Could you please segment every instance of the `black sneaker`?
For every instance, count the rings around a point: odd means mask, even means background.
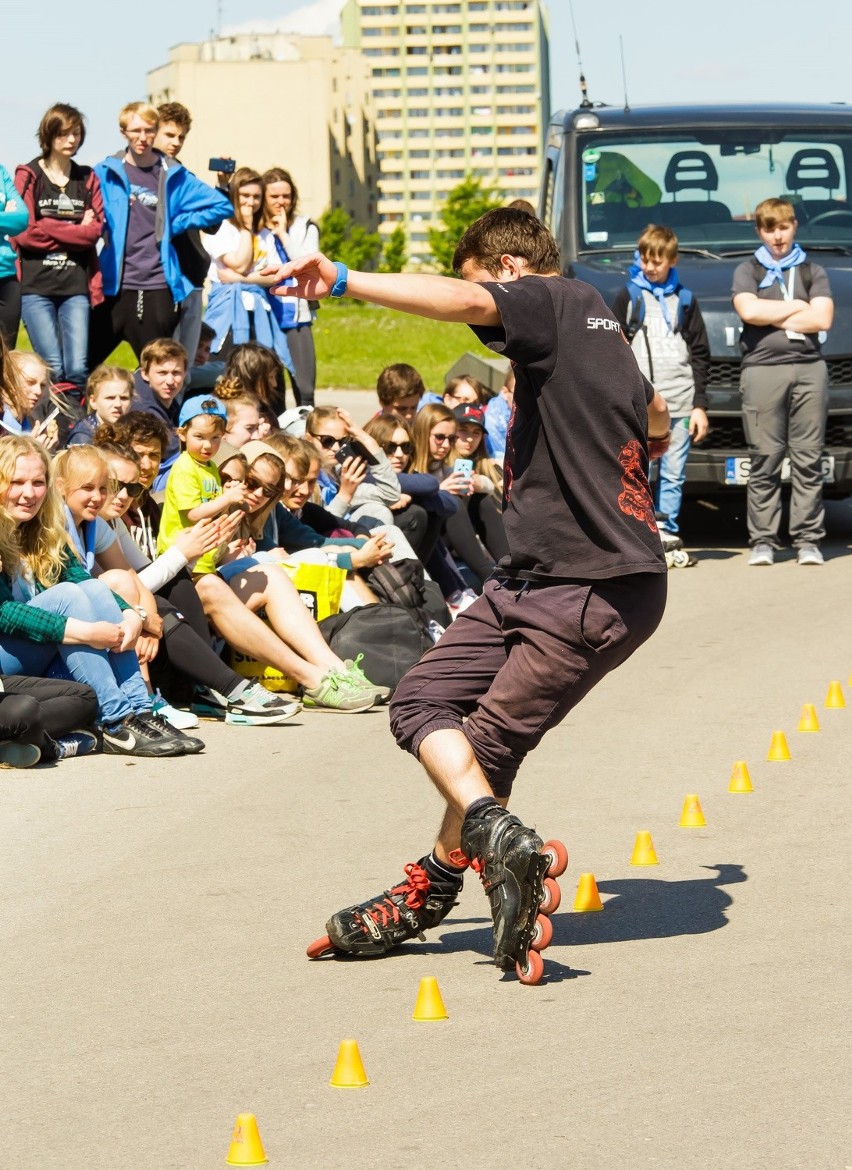
[[[112,729],[105,726],[102,731],[104,752],[108,754],[122,754],[151,757],[172,757],[186,754],[184,748],[175,740],[164,735],[160,730],[135,714],[130,714],[116,728]]]
[[[418,863],[411,863],[403,867],[407,878],[404,882],[363,903],[349,907],[335,914],[326,925],[327,938],[319,940],[308,949],[309,957],[317,957],[331,949],[365,957],[379,957],[414,937],[423,938],[423,931],[438,925],[455,905],[462,886],[462,880],[441,882],[431,880],[423,866],[424,858]]]
[[[96,750],[97,746],[97,737],[92,733],[87,731],[79,730],[62,735],[55,740],[57,752],[55,757],[57,761],[88,754]]]
[[[145,724],[155,729],[181,746],[184,754],[196,754],[205,749],[205,742],[196,737],[190,736],[184,732],[173,727],[162,715],[151,712],[137,717]]]

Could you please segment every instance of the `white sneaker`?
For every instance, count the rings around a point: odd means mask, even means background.
[[[774,550],[772,546],[766,542],[759,541],[753,547],[748,562],[748,566],[771,566],[774,562]]]
[[[152,713],[161,717],[174,729],[182,731],[200,727],[199,721],[196,715],[191,712],[177,709],[168,704],[159,691],[153,696]]]
[[[820,549],[815,543],[810,542],[806,542],[799,546],[797,554],[797,563],[800,565],[824,565],[824,557]]]

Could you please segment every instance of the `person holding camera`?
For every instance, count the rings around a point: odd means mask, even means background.
[[[90,369],[104,362],[122,339],[128,342],[138,358],[146,344],[158,338],[171,337],[178,325],[180,306],[195,287],[182,270],[173,239],[190,229],[214,230],[233,210],[227,197],[197,178],[174,158],[154,148],[161,118],[157,109],[146,102],[134,102],[125,106],[119,114],[119,124],[127,146],[94,167],[101,186],[106,224],[105,245],[99,257],[105,301],[93,310],[90,331]]]
[[[306,419],[305,438],[318,449],[321,467],[318,483],[324,506],[335,515],[352,520],[368,518],[379,524],[392,525],[396,522],[390,508],[399,501],[401,494],[399,482],[384,452],[375,440],[354,422],[347,411],[333,407],[316,407]]]

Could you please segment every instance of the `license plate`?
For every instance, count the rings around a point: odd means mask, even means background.
[[[727,457],[725,464],[725,486],[743,486],[748,483],[750,471],[750,457]],[[824,483],[835,483],[835,465],[834,456],[825,454],[822,458],[822,478]],[[781,482],[789,482],[791,477],[791,464],[789,458],[785,458],[782,464],[781,473]]]

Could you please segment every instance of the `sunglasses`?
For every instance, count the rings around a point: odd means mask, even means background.
[[[410,456],[413,454],[414,446],[412,442],[408,441],[400,443],[388,442],[382,444],[382,449],[387,456],[391,456],[398,452],[402,453],[403,455]]]
[[[138,481],[128,482],[117,480],[113,480],[113,485],[116,496],[124,490],[131,499],[139,497],[145,490],[143,485]]]
[[[248,475],[245,481],[245,486],[249,492],[255,492],[260,489],[264,497],[268,500],[274,500],[281,492],[284,487],[273,487],[264,483],[253,475]]]
[[[335,446],[339,448],[343,444],[344,440],[342,439],[338,439],[330,435],[321,435],[311,434],[318,441],[324,450],[332,450]]]
[[[445,444],[450,445],[454,443],[456,438],[455,433],[451,434],[432,432],[432,438],[436,444]]]
[[[236,475],[233,476],[229,475],[222,475],[221,478],[221,482],[223,487],[231,483],[235,482],[244,484],[245,480]]]

